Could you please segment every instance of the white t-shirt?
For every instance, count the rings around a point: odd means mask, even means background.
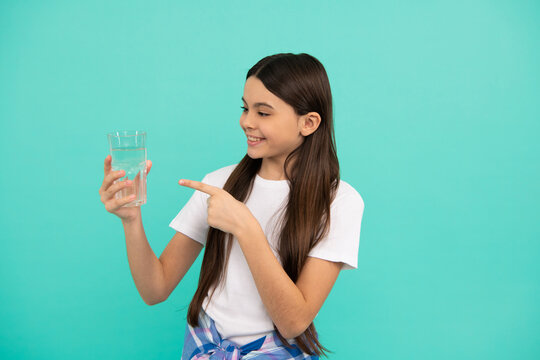
[[[207,304],[212,288],[203,302],[203,308],[215,322],[217,329],[224,339],[228,339],[242,346],[273,331],[273,323],[260,297],[247,262],[235,236],[224,283],[215,290],[211,304]],[[341,180],[337,195],[331,205],[331,225],[328,235],[313,248],[308,255],[314,257],[336,262],[343,262],[342,270],[357,268],[360,230],[364,207],[363,199],[351,185]],[[260,224],[277,259],[281,263],[277,250],[279,231],[275,226],[288,199],[289,187],[288,180],[267,180],[257,174],[254,183],[253,188],[246,205]],[[168,226],[205,245],[209,226],[207,222],[207,202],[208,194],[195,190],[191,198]],[[201,182],[222,188],[237,164],[233,164],[219,169],[206,175]]]

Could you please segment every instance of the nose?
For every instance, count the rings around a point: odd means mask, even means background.
[[[240,124],[241,126],[244,130],[249,129],[253,129],[255,124],[255,121],[251,115],[248,114],[250,113],[243,113],[241,117],[240,118]]]

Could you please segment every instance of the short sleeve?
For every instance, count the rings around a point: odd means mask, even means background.
[[[335,262],[343,262],[342,270],[356,269],[358,260],[359,243],[361,224],[364,208],[364,203],[362,198],[358,192],[350,185],[341,183],[345,190],[339,191],[331,205],[331,221],[329,233],[308,253],[308,256],[319,258]]]
[[[209,226],[207,222],[207,201],[208,195],[200,191],[196,190],[182,209],[170,223],[169,226],[178,232],[182,233],[205,246]],[[206,175],[201,182],[206,183],[207,177]]]

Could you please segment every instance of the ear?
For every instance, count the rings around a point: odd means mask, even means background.
[[[301,117],[300,122],[300,131],[303,136],[307,136],[311,134],[316,131],[320,124],[321,120],[321,119],[320,115],[316,112],[309,112]]]

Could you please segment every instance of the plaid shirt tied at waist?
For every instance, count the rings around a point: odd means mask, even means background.
[[[299,348],[295,341],[290,341],[292,348],[287,348],[280,340],[275,330],[268,334],[247,344],[240,346],[233,342],[227,339],[223,339],[218,332],[213,319],[202,309],[199,315],[199,327],[194,328],[186,323],[185,337],[181,360],[200,360],[204,359],[219,360],[299,360],[309,359],[319,360],[319,356],[306,354]]]

